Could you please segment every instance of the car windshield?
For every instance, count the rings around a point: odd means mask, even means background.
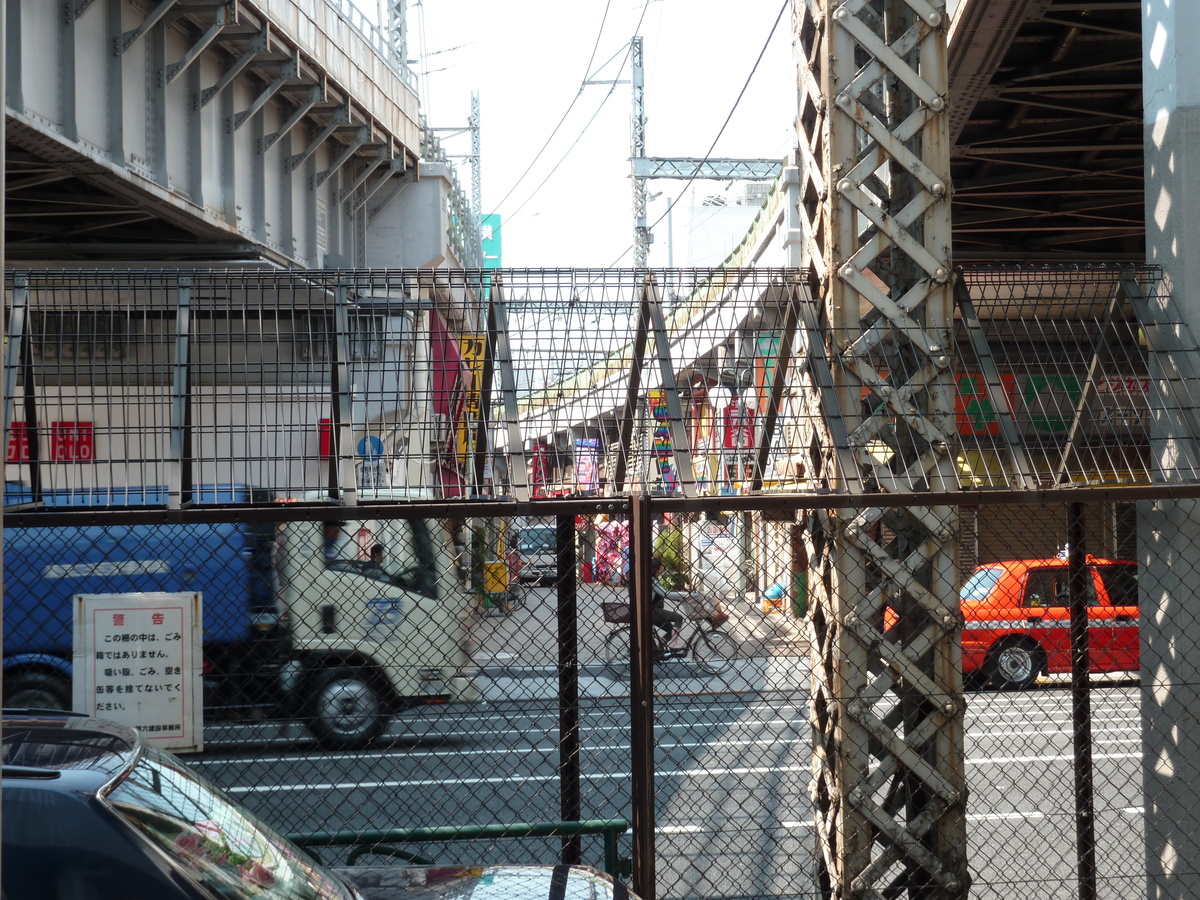
[[[976,570],[965,583],[960,592],[960,602],[979,602],[985,600],[998,581],[1002,573],[1002,569],[995,567],[989,567]]]
[[[556,547],[556,533],[555,528],[529,528],[522,531],[519,546],[522,551],[529,552],[539,552],[554,551]]]
[[[126,778],[107,794],[107,800],[119,815],[186,868],[197,881],[234,900],[353,900],[355,895],[338,877],[322,870],[294,846],[243,809],[225,800],[214,787],[157,749],[151,747]]]

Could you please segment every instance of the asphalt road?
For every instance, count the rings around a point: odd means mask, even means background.
[[[556,677],[549,669],[485,666],[485,702],[472,706],[423,707],[403,714],[376,750],[333,754],[317,751],[295,724],[224,725],[195,764],[283,831],[309,831],[559,819]],[[806,659],[746,657],[726,679],[703,678],[680,662],[659,676],[655,711],[658,885],[660,897],[809,897],[813,829],[809,790],[811,755],[808,720]],[[1021,693],[970,693],[966,732],[970,792],[968,824],[973,897],[1075,898],[1075,815],[1069,693],[1060,683]],[[1100,898],[1122,898],[1138,892],[1144,870],[1141,821],[1139,723],[1136,686],[1115,683],[1092,693]],[[629,817],[629,716],[627,692],[611,677],[584,669],[580,715],[583,818]],[[441,861],[555,861],[556,840],[424,846],[414,848]],[[585,862],[601,861],[599,840],[585,841]]]

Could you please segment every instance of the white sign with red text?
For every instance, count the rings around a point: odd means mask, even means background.
[[[136,727],[148,739],[170,750],[199,751],[203,747],[202,708],[202,599],[199,593],[148,592],[144,593],[78,595],[74,596],[73,709]]]

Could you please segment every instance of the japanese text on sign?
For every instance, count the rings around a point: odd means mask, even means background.
[[[77,595],[75,609],[75,709],[138,727],[149,737],[172,749],[200,749],[200,596],[193,594],[144,593],[138,594]]]
[[[50,426],[47,459],[52,462],[93,462],[95,458],[94,422],[72,421],[52,422]],[[6,449],[6,462],[11,463],[29,462],[31,457],[30,432],[27,422],[11,422]]]

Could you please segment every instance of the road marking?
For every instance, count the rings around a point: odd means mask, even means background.
[[[517,775],[511,773],[497,778],[464,778],[449,782],[444,779],[407,779],[391,781],[327,781],[322,784],[280,785],[250,785],[224,788],[226,792],[235,794],[315,791],[369,791],[387,787],[459,787],[473,785],[508,785]],[[789,773],[811,775],[813,770],[808,766],[757,766],[714,769],[677,769],[660,771],[657,778],[724,778],[729,775],[777,775]],[[1016,762],[1071,762],[1075,757],[1065,754],[1054,756],[1023,756],[993,757],[988,760],[967,760],[968,766],[986,766],[990,764]],[[583,774],[583,781],[609,781],[630,779],[630,772],[597,772]],[[1098,754],[1093,760],[1134,760],[1142,754]],[[558,774],[546,775],[520,774],[521,781],[560,781]]]
[[[380,751],[375,753],[351,752],[339,754],[320,754],[284,755],[244,757],[230,757],[190,759],[188,764],[213,766],[226,765],[248,765],[256,763],[319,762],[336,762],[351,759],[364,762],[382,761],[401,757],[405,760],[491,756],[497,752],[495,748],[468,749],[450,748],[444,750],[417,751],[411,750]],[[657,749],[667,751],[674,749],[702,749],[726,747],[791,746],[808,749],[808,735],[777,735],[759,739],[696,741],[668,741],[660,739],[656,745]],[[1050,756],[1026,756],[967,758],[967,765],[977,765],[995,763],[1037,761],[1055,761],[1074,758],[1071,754]],[[1136,734],[1132,737],[1094,738],[1096,744],[1139,744],[1141,739]],[[588,744],[591,751],[624,751],[632,749],[629,743]],[[543,755],[558,749],[555,744],[549,743],[520,748],[523,753]],[[1052,734],[1044,731],[1011,732],[1011,734],[1032,736]],[[986,733],[982,735],[968,735],[974,741],[993,736],[997,733]],[[1131,758],[1142,756],[1138,753],[1099,758]],[[626,731],[628,728],[614,728],[610,730]],[[508,748],[506,752],[513,752],[514,748]],[[1067,732],[1056,732],[1065,736]]]
[[[496,749],[465,750],[460,748],[450,748],[443,750],[414,750],[410,749],[382,750],[374,752],[348,751],[341,754],[308,754],[300,749],[294,755],[256,756],[223,756],[187,759],[189,766],[245,766],[258,762],[340,762],[346,760],[365,762],[377,762],[400,756],[409,760],[419,757],[434,758],[446,756],[495,756]],[[809,736],[775,734],[766,738],[710,742],[706,740],[658,740],[659,750],[671,750],[679,748],[706,748],[710,746],[778,746],[782,744],[795,744],[810,748]],[[763,727],[765,722],[701,722],[701,725],[721,728],[737,726],[742,728]],[[627,744],[588,744],[588,750],[629,750],[631,745]],[[557,744],[549,743],[521,748],[527,752],[544,755],[546,751],[559,749]],[[629,725],[615,725],[609,728],[593,728],[588,732],[611,731],[629,734]],[[487,733],[489,737],[499,737],[505,734],[527,734],[529,729],[511,728],[505,731]],[[771,723],[794,728],[801,723],[780,721]],[[681,724],[673,727],[686,727],[690,732],[697,726]]]
[[[1074,761],[1074,754],[1058,754],[1056,755],[1042,755],[999,757],[976,759],[967,758],[966,765],[983,765],[1017,763]],[[1098,754],[1093,756],[1093,760],[1142,759],[1143,753]]]
[[[222,758],[189,760],[189,764],[218,765],[244,765],[256,763],[312,762],[317,761],[337,762],[349,759],[364,762],[380,762],[391,758],[407,760],[418,758],[435,759],[443,757],[456,758],[471,756],[496,756],[496,747],[470,750],[450,749],[443,751],[411,751],[399,750],[394,753],[383,752],[376,754],[351,753],[339,755],[329,754],[294,756],[279,755],[236,758]],[[657,748],[661,750],[704,748],[761,746],[776,747],[791,745],[803,746],[807,750],[810,746],[807,740],[776,738],[658,743]],[[554,743],[520,748],[504,748],[506,753],[521,752],[543,758],[547,752],[552,752],[558,749]],[[632,749],[629,743],[587,744],[588,751],[624,751]]]
[[[444,779],[398,780],[367,782],[341,782],[240,786],[223,788],[227,793],[240,794],[332,790],[342,790],[346,791],[410,787],[454,787],[493,784],[509,784],[518,778],[523,782],[557,782],[562,780],[557,773],[545,775],[513,775],[484,778],[462,778],[449,782]],[[738,767],[715,769],[669,770],[657,772],[659,778],[681,777],[715,777],[731,775],[757,775],[791,773],[811,774],[809,766],[771,767]],[[631,776],[630,771],[605,773],[583,773],[583,781],[628,780]]]

